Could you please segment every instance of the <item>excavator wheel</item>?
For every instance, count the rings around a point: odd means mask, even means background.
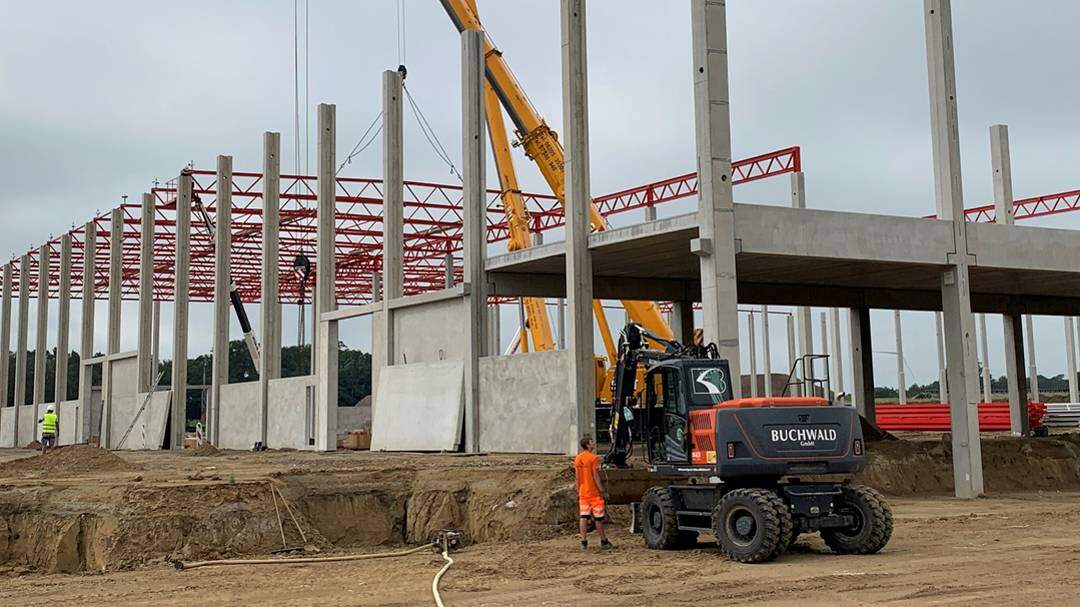
[[[839,513],[853,515],[857,523],[851,528],[822,530],[821,536],[830,549],[839,554],[872,554],[881,550],[888,542],[891,537],[893,522],[891,509],[883,496],[873,488],[857,485],[843,487],[841,495],[837,501],[836,508]]]
[[[799,534],[795,531],[795,522],[788,506],[777,494],[777,499],[780,500],[781,507],[779,513],[779,519],[781,530],[779,539],[772,555],[768,560],[772,560],[776,558],[793,546]]]
[[[734,560],[744,563],[757,563],[772,560],[782,552],[781,542],[788,542],[792,527],[790,514],[781,498],[768,489],[742,488],[727,492],[714,508],[712,517],[714,532],[722,552]]]
[[[675,499],[671,491],[665,487],[652,487],[644,494],[640,507],[642,532],[647,548],[668,550],[684,548],[697,544],[697,532],[678,530],[676,512]]]

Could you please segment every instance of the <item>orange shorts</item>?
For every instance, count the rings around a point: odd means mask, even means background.
[[[605,502],[603,497],[579,497],[579,512],[581,517],[591,516],[597,519],[603,519],[605,516]]]

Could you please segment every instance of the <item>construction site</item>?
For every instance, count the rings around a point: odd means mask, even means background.
[[[921,2],[928,104],[929,197],[889,214],[815,208],[806,185],[818,163],[798,144],[732,157],[733,112],[747,83],[729,87],[740,59],[728,40],[739,24],[725,0],[685,1],[690,64],[665,66],[688,77],[696,166],[673,178],[629,172],[617,192],[598,195],[590,178],[606,158],[590,153],[589,35],[608,26],[604,19],[586,21],[586,0],[543,3],[558,23],[561,79],[561,124],[529,97],[530,79],[480,16],[517,10],[507,4],[472,0],[396,1],[400,64],[349,76],[378,84],[381,97],[301,106],[297,36],[294,152],[276,131],[261,132],[262,163],[243,165],[227,154],[188,163],[103,212],[91,201],[51,215],[59,234],[23,252],[9,243],[0,288],[0,604],[167,605],[870,605],[1070,604],[1080,549],[1080,394],[1075,317],[1080,316],[1080,240],[1053,219],[1080,209],[1080,190],[1014,197],[1008,125],[986,123],[993,201],[974,204],[964,194],[955,41],[951,0]],[[415,46],[409,52],[460,56],[459,96],[461,141],[444,144],[421,110],[404,54],[405,4],[418,21],[434,15],[457,37],[457,47]],[[410,174],[411,156],[433,151],[457,180]],[[357,142],[337,127],[343,113],[378,114]],[[299,120],[310,110],[314,170],[302,172]],[[744,184],[769,184],[789,199],[735,202]],[[379,175],[353,176],[349,164],[367,150],[381,151]],[[405,137],[411,114],[427,142]],[[520,184],[538,175],[547,189],[530,192]],[[882,317],[895,339],[881,350]],[[308,3],[295,0],[293,33]],[[23,202],[0,194],[12,217]]]

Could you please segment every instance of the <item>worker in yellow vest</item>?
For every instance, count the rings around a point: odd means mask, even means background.
[[[37,421],[42,425],[41,440],[42,455],[46,454],[49,449],[55,447],[59,429],[59,421],[53,404],[48,404],[42,418]]]

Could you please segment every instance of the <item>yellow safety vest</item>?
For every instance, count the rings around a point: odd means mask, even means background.
[[[58,417],[55,413],[46,412],[43,416],[42,421],[42,434],[50,434],[57,435]]]

